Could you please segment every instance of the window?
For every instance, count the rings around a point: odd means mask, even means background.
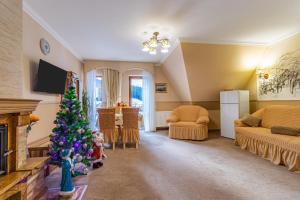
[[[142,87],[143,77],[141,76],[129,76],[129,102],[130,106],[140,108],[142,111],[143,103],[142,96],[143,98],[142,91]]]
[[[103,98],[102,93],[102,76],[97,76],[96,79],[96,84],[95,95],[96,103],[96,107],[100,107],[102,103]]]

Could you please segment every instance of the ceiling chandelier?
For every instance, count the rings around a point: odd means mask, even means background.
[[[169,39],[165,38],[164,39],[160,39],[158,38],[159,32],[154,32],[152,37],[148,40],[144,42],[143,41],[142,47],[143,45],[142,51],[147,52],[152,55],[156,55],[157,51],[158,48],[161,47],[160,49],[161,53],[166,53],[168,52],[171,45]]]

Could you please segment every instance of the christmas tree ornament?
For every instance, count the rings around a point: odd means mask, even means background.
[[[75,142],[73,145],[75,153],[76,151],[77,153],[81,145],[80,142]]]
[[[81,128],[76,131],[80,134],[84,133],[84,129]]]
[[[80,154],[78,157],[77,155],[77,161],[81,162],[83,158]]]

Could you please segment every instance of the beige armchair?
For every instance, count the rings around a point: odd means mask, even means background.
[[[180,139],[199,140],[203,140],[207,138],[208,138],[208,124],[209,122],[208,111],[204,108],[200,106],[190,105],[183,105],[185,106],[180,106],[173,111],[171,115],[167,120],[167,122],[169,125],[169,137],[171,138]]]

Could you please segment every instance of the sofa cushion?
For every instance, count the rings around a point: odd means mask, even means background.
[[[300,137],[289,136],[287,135],[272,134],[270,129],[266,128],[258,127],[236,127],[235,130],[236,130],[236,134],[240,134],[257,140],[267,143],[280,146],[280,147],[288,149],[300,153]]]
[[[248,115],[244,116],[241,120],[241,122],[251,127],[258,127],[260,125],[261,121],[261,119],[257,117],[251,115]]]
[[[272,134],[290,135],[291,136],[300,136],[300,129],[293,128],[281,126],[272,126],[271,129]]]
[[[295,128],[300,128],[300,106],[279,105],[278,105],[274,106],[270,106],[265,108],[263,113],[262,116],[262,127],[269,128],[269,129],[273,126],[283,126]]]

